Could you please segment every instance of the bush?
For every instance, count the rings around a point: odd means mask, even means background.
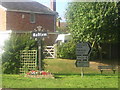
[[[14,34],[12,33],[9,39],[10,40],[5,41],[5,45],[3,49],[4,51],[4,53],[2,55],[2,65],[3,73],[10,74],[15,74],[19,73],[20,63],[20,55],[19,57],[20,53],[20,50],[26,50],[35,49],[36,43],[36,41],[32,39],[31,41],[30,38],[30,34]]]
[[[76,57],[76,43],[75,42],[71,40],[72,41],[66,42],[68,43],[63,43],[63,44],[58,46],[57,51],[57,56],[58,58],[69,59],[75,59]]]

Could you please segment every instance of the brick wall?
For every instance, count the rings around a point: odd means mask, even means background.
[[[47,36],[44,41],[45,45],[46,45],[50,46],[54,44],[57,37],[57,35],[53,34],[55,35],[51,34],[49,36],[48,34],[48,38]]]
[[[30,23],[30,14],[28,13],[12,12],[7,12],[7,17],[6,15],[7,19],[7,30],[11,30],[9,29],[14,30],[34,30],[37,26],[41,25],[42,26],[46,29],[52,32],[54,31],[54,16],[50,15],[47,15],[35,14],[36,18],[36,22],[34,23]]]
[[[0,30],[6,30],[6,12],[2,9],[0,7]]]

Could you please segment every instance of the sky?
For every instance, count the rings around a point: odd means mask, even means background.
[[[65,22],[65,14],[67,6],[68,1],[66,0],[62,1],[64,0],[56,0],[56,10],[58,13],[60,18],[61,17],[62,18],[61,22]],[[46,6],[50,8],[50,0],[34,0],[37,1]]]
[[[62,18],[61,22],[65,22],[66,21],[65,18],[65,13],[67,8],[68,2],[74,2],[72,1],[77,2],[111,2],[116,1],[116,2],[120,1],[120,0],[56,0],[56,10],[59,14],[59,18],[60,16]],[[34,0],[37,1],[50,8],[50,0]]]
[[[117,1],[117,2],[120,1],[120,0],[56,0],[56,10],[58,13],[60,18],[61,17],[62,18],[61,22],[65,22],[65,14],[68,3],[69,2],[74,2],[72,1],[77,2],[104,2]],[[35,1],[39,2],[44,5],[50,8],[50,0],[32,0],[30,1]],[[20,2],[29,1],[31,0],[0,0],[0,1],[4,2],[2,1],[7,2],[7,1],[9,2],[13,1],[11,2],[15,1],[14,2],[22,1]]]

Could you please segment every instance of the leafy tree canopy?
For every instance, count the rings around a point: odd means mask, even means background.
[[[116,2],[88,2],[90,3],[82,2],[72,2],[68,4],[67,12],[66,13],[66,17],[68,25],[69,30],[73,37],[75,41],[84,41],[95,42],[93,41],[100,42],[118,42],[118,33],[120,30],[118,30],[118,3]]]

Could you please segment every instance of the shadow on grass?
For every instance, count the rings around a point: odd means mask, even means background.
[[[67,73],[59,73],[61,74],[56,73],[58,74],[54,73],[55,77],[56,78],[60,79],[58,78],[64,78],[70,76],[81,76],[81,74],[67,74],[69,73],[65,74]],[[118,74],[84,74],[84,76],[91,77],[95,77],[102,76],[105,77],[103,76],[111,78],[111,76],[116,76]]]
[[[57,78],[64,78],[70,76],[80,76],[80,74],[74,74],[62,73],[54,73],[56,79]]]

